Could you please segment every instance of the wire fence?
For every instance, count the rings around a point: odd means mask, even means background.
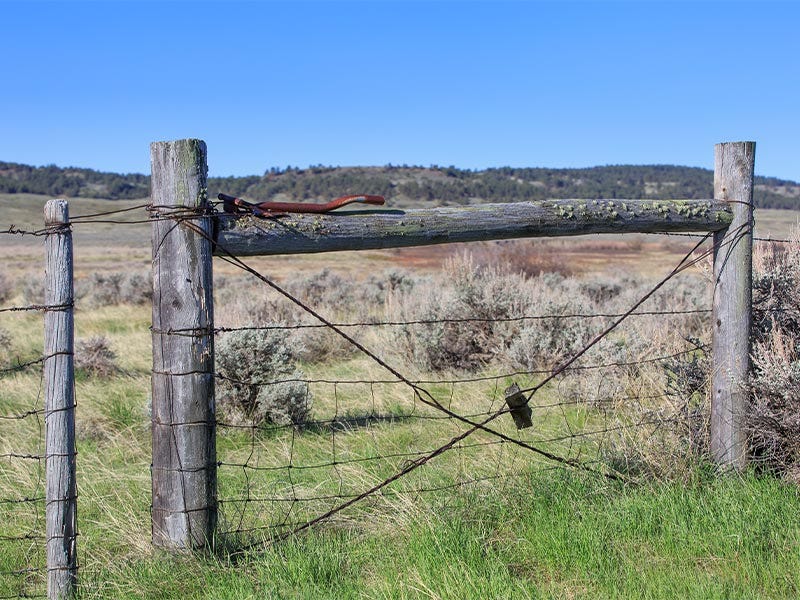
[[[378,514],[391,514],[408,502],[423,496],[449,502],[455,490],[488,490],[530,477],[535,470],[571,467],[613,479],[634,479],[649,468],[646,447],[686,458],[704,427],[701,411],[690,403],[703,404],[705,379],[690,391],[678,389],[674,382],[679,365],[698,364],[709,348],[695,339],[676,350],[658,356],[658,343],[632,354],[623,335],[615,341],[624,360],[606,360],[610,350],[599,346],[624,324],[638,317],[661,320],[671,317],[700,320],[692,326],[707,326],[709,308],[643,309],[666,283],[709,256],[710,248],[701,248],[706,235],[669,274],[622,312],[581,312],[480,317],[332,322],[321,316],[322,307],[309,305],[237,257],[226,255],[222,259],[242,269],[317,322],[215,327],[215,333],[223,338],[241,332],[259,332],[284,340],[303,330],[325,329],[356,350],[348,359],[347,377],[292,377],[244,380],[223,371],[217,372],[219,413],[241,393],[256,403],[238,413],[239,421],[217,420],[220,535],[238,548],[248,548],[289,536],[324,521],[363,521]],[[449,335],[438,338],[440,343],[453,343],[457,354],[466,329],[492,324],[518,325],[534,321],[550,321],[557,329],[569,321],[580,321],[587,329],[582,346],[551,359],[549,367],[502,372],[496,364],[480,369],[492,373],[420,379],[406,376],[384,356],[399,360],[398,352],[373,352],[367,346],[389,348],[399,337],[381,337],[375,330],[394,327],[406,335],[420,335],[419,328],[449,328]],[[303,418],[280,424],[270,423],[255,405],[282,401],[301,405]],[[516,429],[512,396],[522,394],[530,426]],[[591,376],[598,387],[592,392],[580,383]],[[224,341],[217,340],[218,354],[227,351]],[[329,365],[320,367],[321,372],[339,371]],[[345,510],[360,502],[363,510]]]
[[[44,273],[37,274],[35,285],[21,293],[24,302],[36,295],[34,302],[0,307],[0,438],[3,450],[0,456],[0,531],[0,598],[72,596],[77,568],[75,541],[77,536],[75,470],[76,453],[74,444],[73,289],[72,233],[68,220],[68,206],[64,200],[52,200],[45,205],[45,229],[30,231],[11,226],[1,234],[44,237]],[[0,273],[0,301],[5,302],[18,296],[4,273]]]
[[[0,543],[2,547],[0,567],[0,598],[33,598],[46,596],[45,517],[45,417],[43,385],[43,367],[45,360],[41,338],[37,341],[27,340],[20,332],[26,323],[39,320],[47,309],[57,310],[63,307],[38,304],[16,306],[0,305],[0,419]],[[10,226],[2,235],[26,235],[30,233]],[[5,289],[4,298],[9,299],[10,293]]]
[[[417,292],[391,288],[378,305],[382,311],[341,311],[329,300],[338,293],[335,283],[320,293],[293,291],[234,255],[219,258],[247,274],[265,292],[229,317],[226,302],[218,302],[214,333],[219,350],[230,336],[248,332],[281,339],[290,350],[283,369],[248,379],[221,367],[213,372],[218,388],[217,442],[219,543],[234,552],[260,547],[324,522],[332,526],[396,517],[417,501],[447,505],[456,495],[489,493],[526,482],[536,471],[570,468],[613,479],[634,480],[664,466],[665,455],[679,462],[707,443],[707,363],[710,308],[695,301],[709,296],[710,284],[690,297],[673,297],[677,278],[708,259],[711,251],[706,236],[693,236],[700,242],[662,279],[632,296],[617,290],[594,290],[600,297],[590,311],[567,308],[481,315],[419,317],[390,305]],[[42,366],[47,357],[31,346],[29,354],[9,357],[0,365],[2,383],[26,388],[0,403],[1,489],[14,491],[0,496],[0,540],[7,561],[0,566],[0,598],[44,597],[46,580],[44,518],[44,413],[42,397]],[[467,365],[420,366],[412,355],[421,347],[408,339],[436,339],[433,349],[451,356],[478,354],[474,345],[514,345],[535,324],[547,324],[548,331],[578,332],[574,346],[549,346],[547,361],[538,354],[522,368],[508,368],[507,354],[487,352]],[[30,319],[37,313],[66,307],[35,304],[0,307],[1,317]],[[323,360],[308,358],[291,347],[309,343],[329,347]],[[131,223],[109,219],[113,212],[75,217],[72,223]],[[21,230],[12,226],[0,234],[42,236],[49,230]],[[190,211],[164,219],[190,225],[197,215]],[[220,286],[218,298],[242,293],[230,280],[231,292]],[[196,336],[192,329],[160,331],[172,336]],[[754,238],[762,244],[787,244],[789,239]],[[252,405],[236,406],[236,394],[248,396]],[[518,430],[514,418],[530,419],[530,426]],[[663,340],[653,340],[653,324],[658,324]],[[283,397],[298,414],[279,405]],[[256,322],[244,322],[252,314],[260,315]],[[258,313],[266,305],[274,314]],[[522,394],[522,406],[513,403]]]
[[[252,281],[272,295],[239,289],[232,279],[219,286],[215,334],[219,358],[227,338],[247,332],[278,338],[288,344],[318,343],[320,335],[334,349],[325,361],[277,348],[284,366],[252,376],[219,364],[212,374],[217,382],[217,498],[219,510],[218,544],[238,551],[286,537],[321,522],[354,521],[394,511],[411,500],[448,502],[458,490],[487,490],[519,482],[541,469],[574,468],[615,479],[633,479],[662,466],[666,452],[674,459],[686,457],[702,445],[707,422],[706,373],[689,390],[682,371],[707,369],[709,307],[698,304],[702,291],[683,303],[670,296],[675,278],[710,257],[709,236],[698,236],[698,243],[663,279],[634,297],[612,290],[594,291],[599,297],[589,311],[561,307],[551,311],[461,316],[413,317],[387,309],[387,296],[382,301],[383,313],[337,310],[336,283],[295,294],[233,254],[219,259],[249,274]],[[452,343],[451,355],[475,351],[458,345],[470,336],[489,346],[496,342],[484,329],[507,329],[504,341],[525,334],[526,327],[544,322],[552,330],[578,328],[577,343],[567,348],[552,346],[549,359],[506,370],[496,356],[479,357],[474,364],[424,369],[397,350],[412,337],[426,338],[436,329],[440,351]],[[513,394],[523,394],[532,426],[517,430],[514,418],[522,411],[511,402]],[[157,219],[192,228],[198,214],[188,210]],[[165,336],[194,337],[207,333],[194,328],[152,330]],[[254,299],[230,321],[230,295]],[[655,322],[674,333],[658,344],[647,339]],[[268,364],[273,347],[259,359]],[[245,363],[260,362],[257,355],[245,358]],[[247,315],[257,315],[257,322],[244,322]],[[609,293],[615,302],[602,302]],[[91,222],[93,214],[77,222]]]

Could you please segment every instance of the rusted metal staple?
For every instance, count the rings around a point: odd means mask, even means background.
[[[340,197],[326,203],[278,202],[269,202],[253,203],[226,194],[220,193],[217,198],[223,202],[224,212],[229,213],[250,213],[256,216],[269,218],[291,213],[326,213],[352,203],[361,203],[375,205],[381,205],[385,204],[385,197],[378,195],[349,195]]]

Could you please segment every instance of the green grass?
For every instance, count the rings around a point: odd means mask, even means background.
[[[81,598],[572,598],[715,598],[793,597],[800,582],[800,542],[796,516],[800,503],[797,488],[768,477],[714,477],[697,465],[680,479],[634,485],[613,483],[600,476],[550,468],[523,451],[505,445],[456,449],[379,494],[300,536],[243,557],[233,557],[227,552],[254,538],[220,535],[217,555],[169,556],[153,550],[149,542],[149,462],[147,357],[138,355],[147,340],[146,327],[115,327],[109,336],[114,346],[123,349],[128,372],[107,381],[88,377],[77,382]],[[218,447],[221,460],[260,465],[323,465],[294,471],[288,487],[286,470],[247,475],[235,466],[220,468],[220,497],[226,499],[356,493],[394,472],[403,459],[385,459],[330,466],[331,461],[435,447],[457,430],[450,422],[434,423],[414,418],[332,433],[324,428],[295,434],[288,430],[254,436],[236,430],[220,433]],[[34,496],[43,489],[37,464],[0,463],[0,496]],[[272,523],[287,505],[252,503],[240,514],[237,507],[223,505],[221,531],[260,525]],[[23,410],[37,403],[39,379],[35,372],[3,378],[1,396],[5,410]],[[18,534],[43,528],[40,506],[0,506],[3,534]],[[41,565],[43,558],[37,541],[0,544],[0,571]],[[355,405],[358,415],[372,409],[374,400],[365,390],[339,393],[338,406],[322,391],[314,411],[319,419],[345,413],[343,406]],[[4,448],[34,452],[43,430],[35,419],[17,423],[2,422]],[[139,309],[108,309],[76,316],[87,332],[114,317],[140,323]],[[591,420],[585,407],[549,416],[537,425],[582,427]],[[35,573],[22,588],[18,576],[0,582],[0,595],[43,590],[42,573]],[[293,504],[290,521],[313,517],[333,506],[332,500]],[[504,477],[423,495],[412,491],[494,474],[499,467]],[[378,412],[409,413],[407,394],[379,401]],[[477,403],[489,391],[479,385],[460,401]],[[391,395],[392,385],[375,395]]]
[[[539,598],[792,598],[800,590],[800,538],[796,516],[800,503],[797,488],[771,479],[752,476],[719,478],[698,474],[691,482],[627,486],[562,471],[552,471],[532,476],[509,487],[451,495],[444,504],[417,503],[412,509],[346,525],[329,525],[234,562],[223,557],[171,557],[158,553],[85,569],[80,597],[169,598]]]

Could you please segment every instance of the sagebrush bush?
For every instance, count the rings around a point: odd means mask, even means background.
[[[800,243],[795,242],[780,250],[773,246],[759,247],[756,253],[753,283],[753,336],[755,342],[766,342],[776,330],[795,340],[800,333]]]
[[[336,272],[326,268],[310,274],[299,273],[287,282],[286,287],[292,294],[310,305],[318,307],[324,306],[329,309],[350,305],[355,297],[355,285],[350,280],[346,279]]]
[[[510,274],[520,274],[530,278],[547,273],[556,273],[563,276],[569,276],[574,273],[569,264],[562,259],[555,249],[540,240],[502,240],[504,241],[483,242],[474,245],[470,253],[474,260],[475,264],[481,268],[489,268],[501,273]]]
[[[417,284],[411,292],[397,290],[388,304],[389,318],[400,318],[406,321],[438,321],[433,323],[404,326],[395,331],[394,344],[414,363],[422,369],[437,371],[451,369],[474,370],[486,364],[506,349],[518,325],[505,320],[522,316],[526,303],[525,278],[520,275],[503,274],[492,268],[477,268],[470,255],[447,261],[441,277],[422,286]],[[458,321],[464,319],[483,319],[479,321]]]
[[[76,281],[75,295],[88,306],[93,307],[110,306],[122,304],[130,304],[139,305],[149,303],[152,298],[152,282],[150,273],[141,272],[125,273],[121,272],[101,273],[94,272],[87,279]]]
[[[238,327],[247,325],[314,326],[298,328],[293,334],[296,345],[295,357],[306,363],[317,363],[332,360],[341,360],[352,356],[357,350],[333,331],[320,325],[320,321],[287,299],[254,280],[221,275],[215,278],[215,306],[225,326]],[[382,273],[372,273],[362,279],[356,280],[346,278],[328,269],[324,269],[309,274],[295,273],[282,285],[294,296],[329,320],[335,322],[374,322],[382,318],[385,298],[396,290],[411,290],[417,281],[403,270],[389,269]]]
[[[88,339],[76,341],[75,346],[74,364],[75,369],[90,376],[102,378],[108,378],[119,372],[119,368],[116,363],[117,354],[110,348],[110,341],[104,336],[95,336]]]
[[[797,351],[800,340],[800,243],[795,240],[778,251],[772,246],[760,247],[756,253],[753,298],[752,362],[751,399],[746,419],[751,454],[755,462],[764,468],[783,474],[796,481],[800,481],[800,358]]]
[[[21,291],[24,302],[28,304],[44,304],[45,298],[45,288],[43,275],[39,273],[33,273],[27,272],[22,280]]]
[[[138,305],[146,304],[152,301],[152,274],[148,272],[135,273],[127,273],[120,286],[120,299],[122,303]]]
[[[243,423],[256,425],[266,422],[275,424],[300,426],[308,419],[312,406],[312,397],[303,372],[296,366],[296,353],[283,330],[240,330],[226,333],[219,338],[215,349],[216,367],[222,376],[217,387],[217,409],[221,420],[237,424]]]
[[[5,367],[12,357],[13,351],[13,339],[10,332],[0,326],[0,368]]]
[[[538,287],[540,301],[534,305],[533,300],[530,304],[531,313],[551,318],[524,321],[510,343],[507,354],[514,367],[530,370],[552,367],[554,363],[577,352],[591,340],[597,329],[597,323],[585,318],[559,317],[559,315],[591,314],[592,304],[574,290],[565,290],[573,281],[563,279],[555,282],[553,277],[547,278],[550,283]]]
[[[8,300],[13,294],[13,286],[11,281],[9,277],[2,271],[0,271],[0,302],[4,302]]]
[[[752,456],[758,465],[786,475],[800,483],[800,363],[792,340],[777,330],[769,341],[756,344],[753,353],[754,373],[752,381],[752,396],[747,418]]]
[[[591,318],[592,315],[622,313],[647,292],[650,284],[628,276],[582,279],[546,272],[533,277],[477,265],[469,254],[448,262],[438,278],[417,284],[411,293],[397,293],[390,295],[387,305],[387,318],[411,321],[444,321],[428,324],[407,326],[396,331],[392,343],[419,369],[439,371],[450,369],[474,370],[494,361],[525,371],[552,368],[581,349],[611,322],[611,318]],[[663,346],[672,352],[676,339],[665,336],[654,343],[654,332],[665,328],[663,321],[648,316],[630,319],[626,324],[625,334],[617,333],[609,340],[605,340],[592,351],[593,361],[636,360]],[[663,292],[667,299],[655,298],[642,308],[653,310],[669,305],[671,298],[677,298],[681,307],[701,308],[706,285],[683,281],[675,283]],[[681,328],[691,323],[691,334],[703,323],[696,315],[677,316],[672,327]],[[476,318],[486,321],[462,322],[458,320]]]
[[[367,316],[373,313],[384,304],[388,294],[398,291],[411,291],[417,280],[404,270],[392,268],[379,274],[371,273],[362,279],[346,278],[326,268],[310,274],[297,274],[286,283],[287,291],[313,307],[323,307],[332,314],[348,314],[351,318],[359,315]]]

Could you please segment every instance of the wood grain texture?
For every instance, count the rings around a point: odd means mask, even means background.
[[[752,254],[753,208],[752,199],[754,179],[755,141],[718,144],[715,149],[714,197],[729,204],[734,218],[728,228],[715,233],[714,272],[713,327],[712,398],[710,436],[711,455],[718,464],[726,468],[743,469],[746,463],[746,438],[743,420],[747,404],[749,389],[751,312],[752,308]]]
[[[212,228],[211,219],[198,213],[188,214],[186,209],[204,211],[207,207],[206,144],[199,140],[170,141],[151,144],[153,281],[152,468],[152,541],[157,546],[174,550],[200,548],[211,543],[217,519],[213,336],[212,265],[211,244],[198,228],[210,237]]]
[[[54,308],[46,309],[44,345],[46,504],[46,546],[48,577],[47,593],[50,600],[74,597],[77,578],[77,495],[76,472],[74,371],[73,268],[72,235],[70,230],[68,205],[65,200],[49,200],[44,209],[45,226],[50,230],[45,239],[46,263],[45,303]]]
[[[216,254],[230,253],[241,256],[287,254],[402,247],[473,241],[530,237],[565,236],[599,233],[658,232],[705,232],[724,229],[733,217],[729,205],[711,200],[552,200],[544,201],[410,210],[347,212],[318,215],[290,215],[273,219],[264,219],[252,217],[219,216]]]

